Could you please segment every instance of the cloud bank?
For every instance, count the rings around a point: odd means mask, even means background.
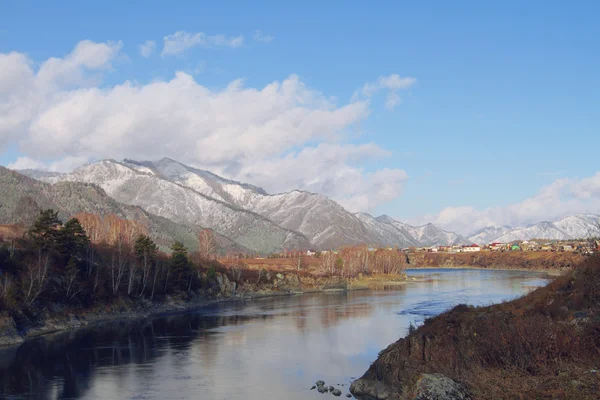
[[[463,234],[467,234],[484,227],[501,225],[518,226],[557,219],[578,212],[600,213],[600,171],[593,176],[582,178],[570,178],[558,179],[546,186],[541,188],[537,194],[522,201],[505,207],[492,207],[480,210],[468,206],[462,207],[448,207],[435,214],[424,215],[409,221],[418,224],[430,222],[445,229],[454,230]]]
[[[63,171],[100,158],[128,158],[154,160],[165,156],[239,180],[263,186],[270,192],[305,189],[328,195],[354,211],[369,211],[399,195],[408,174],[401,169],[363,170],[365,160],[385,158],[391,154],[373,143],[347,144],[347,140],[354,124],[369,116],[369,99],[354,100],[346,104],[337,104],[317,90],[307,87],[296,74],[259,88],[246,87],[242,80],[234,80],[221,89],[208,89],[185,72],[176,72],[172,78],[144,84],[128,81],[109,86],[102,85],[103,73],[111,70],[121,54],[122,43],[81,41],[66,57],[46,59],[39,67],[23,53],[0,54],[0,148],[16,144],[22,156],[12,164],[13,168],[44,168]],[[195,45],[219,45],[237,47],[244,39],[178,32],[166,37],[162,54],[178,54]],[[400,77],[382,82],[387,87],[398,88],[403,85]]]

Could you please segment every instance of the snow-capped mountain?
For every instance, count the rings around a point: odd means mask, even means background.
[[[480,245],[492,243],[496,239],[501,236],[518,228],[507,226],[490,226],[478,230],[469,235],[468,239],[473,243],[482,244]]]
[[[413,227],[387,217],[376,218],[364,213],[351,213],[334,201],[322,195],[298,190],[277,194],[268,194],[260,187],[224,178],[205,170],[197,169],[167,158],[156,161],[136,161],[127,159],[122,162],[105,160],[83,166],[68,174],[47,174],[36,171],[24,171],[29,175],[47,182],[73,181],[97,184],[111,196],[122,203],[140,206],[147,211],[180,223],[209,227],[245,247],[262,252],[275,251],[284,247],[312,247],[320,249],[335,248],[346,245],[365,244],[377,246],[395,246],[399,247],[461,243],[466,241],[456,234],[443,231],[431,225]]]
[[[267,194],[263,189],[256,186],[223,178],[208,171],[197,169],[167,158],[155,162],[126,160],[126,164],[142,171],[155,174],[163,178],[234,206],[257,213],[287,229],[301,233],[309,239],[312,247],[324,249],[363,243],[378,245],[393,245],[402,247],[414,243],[414,238],[407,239],[403,233],[395,229],[387,234],[381,234],[381,230],[388,229],[375,221],[370,221],[346,210],[336,202],[322,195],[298,190],[277,194]]]
[[[369,237],[375,239],[372,243],[377,243],[383,246],[392,247],[396,246],[403,248],[413,246],[420,246],[420,244],[407,230],[400,226],[400,222],[397,227],[392,223],[388,223],[386,218],[398,223],[387,216],[382,216],[375,218],[368,214],[364,213],[357,213],[356,216],[362,221],[368,232]]]
[[[418,243],[422,246],[437,246],[444,245],[446,246],[458,244],[466,244],[471,243],[467,239],[453,232],[449,232],[438,228],[432,224],[428,224],[420,226],[414,226],[400,222],[386,215],[383,215],[377,218],[378,221],[390,224],[399,229],[406,231]]]
[[[141,166],[135,168],[129,163],[122,163],[112,160],[104,160],[81,167],[68,174],[42,179],[49,182],[69,181],[93,183],[105,190],[108,195],[125,204],[136,205],[149,212],[169,219],[179,223],[208,227],[250,249],[261,252],[273,252],[288,247],[306,247],[310,244],[302,234],[283,228],[270,220],[252,212],[234,207],[228,204],[166,179]]]
[[[191,167],[165,157],[158,161],[105,160],[83,166],[68,174],[53,173],[31,170],[19,171],[25,175],[50,183],[65,181],[92,183],[101,187],[110,196],[122,203],[139,206],[148,212],[187,226],[208,227],[246,248],[265,253],[287,248],[335,248],[346,245],[365,244],[390,247],[426,246],[500,242],[534,239],[571,239],[600,235],[598,215],[578,214],[552,222],[542,222],[525,227],[492,226],[481,229],[466,237],[439,228],[431,224],[413,226],[384,215],[376,218],[366,213],[351,213],[334,201],[322,195],[299,190],[271,195],[260,187],[220,177],[212,172]]]
[[[563,240],[587,238],[594,236],[600,236],[600,216],[591,214],[576,214],[559,219],[553,222],[543,221],[526,227],[518,228],[514,228],[492,239],[486,241],[485,243],[496,242],[509,242],[519,240],[546,239],[551,240]]]
[[[576,214],[574,215],[565,217],[558,220],[553,223],[556,227],[567,234],[571,238],[575,239],[591,237],[600,235],[600,218],[598,215],[588,214]]]

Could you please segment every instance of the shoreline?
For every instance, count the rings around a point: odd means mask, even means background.
[[[13,317],[8,316],[6,312],[0,314],[0,350],[15,348],[31,340],[45,336],[92,327],[98,325],[122,321],[136,321],[151,318],[182,314],[203,309],[216,304],[241,302],[267,298],[299,296],[310,294],[346,292],[365,290],[370,290],[369,286],[354,285],[349,281],[346,288],[336,288],[326,287],[319,289],[310,289],[298,291],[264,293],[259,292],[247,293],[225,297],[205,298],[197,298],[190,300],[174,300],[166,302],[152,302],[146,299],[142,300],[132,300],[126,299],[110,304],[89,308],[82,308],[66,310],[64,314],[51,316],[23,333],[17,328]]]
[[[173,299],[169,296],[163,302],[153,302],[147,299],[138,300],[122,299],[110,304],[105,304],[89,308],[72,308],[64,307],[60,310],[51,313],[46,309],[42,310],[42,315],[38,321],[27,320],[24,326],[18,326],[15,320],[21,317],[29,319],[22,314],[11,317],[6,311],[0,314],[0,349],[16,347],[33,339],[57,333],[85,328],[112,322],[141,320],[146,318],[167,316],[199,310],[217,304],[253,300],[265,298],[295,296],[311,294],[368,290],[384,286],[390,287],[422,282],[423,279],[413,277],[392,275],[388,276],[376,275],[344,280],[344,286],[334,287],[326,285],[319,288],[309,288],[302,290],[244,292],[228,296],[218,295],[212,298],[200,297],[193,297],[189,299]],[[519,268],[488,268],[469,266],[441,266],[415,267],[411,266],[407,270],[459,269],[498,270],[515,270],[527,272],[544,272],[550,277],[560,275],[566,271],[552,270],[539,270]]]
[[[534,272],[545,273],[553,277],[561,276],[571,270],[573,268],[554,269],[556,268],[548,269],[541,269],[518,267],[489,267],[473,266],[467,265],[465,266],[410,266],[404,269],[406,270],[422,270],[443,269],[447,269],[451,270],[453,269],[484,270],[507,271]]]

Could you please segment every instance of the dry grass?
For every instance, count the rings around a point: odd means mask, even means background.
[[[411,382],[419,372],[439,372],[466,384],[476,399],[515,399],[546,398],[599,399],[600,372],[591,372],[600,369],[600,257],[590,257],[574,270],[556,279],[550,284],[514,301],[487,307],[459,306],[437,317],[431,319],[406,338],[399,341],[384,351],[368,372],[394,386],[401,382]]]

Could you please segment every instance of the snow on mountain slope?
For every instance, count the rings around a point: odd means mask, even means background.
[[[146,168],[151,171],[168,180],[193,189],[198,192],[237,207],[244,208],[249,201],[256,196],[266,195],[266,193],[262,188],[247,184],[223,178],[211,172],[191,167],[168,158],[164,158],[158,161],[143,161],[125,160],[127,164],[139,168]]]
[[[584,238],[595,236],[600,236],[600,219],[598,215],[588,214],[577,214],[565,217],[554,222],[554,226],[566,233],[573,239]]]
[[[436,246],[443,245],[447,246],[457,244],[466,244],[470,243],[467,239],[453,232],[445,231],[436,227],[432,224],[428,224],[416,227],[396,220],[386,215],[383,215],[377,218],[378,221],[387,223],[392,225],[399,229],[402,229],[409,233],[421,246]]]
[[[492,238],[492,233],[494,228],[484,228],[484,230],[489,230],[490,234],[484,243],[499,242],[508,242],[520,240],[545,239],[552,240],[563,240],[587,238],[594,236],[600,236],[600,217],[592,214],[577,214],[565,217],[553,222],[545,221],[521,228],[515,228]],[[474,239],[475,235],[470,238]]]
[[[357,213],[356,216],[360,219],[367,229],[369,237],[376,239],[376,243],[385,246],[392,247],[396,246],[403,248],[420,245],[417,240],[411,236],[411,234],[403,228],[381,221],[366,213]]]
[[[236,208],[186,187],[162,178],[151,172],[132,168],[130,163],[120,163],[113,160],[105,160],[78,168],[70,174],[46,179],[48,181],[72,181],[92,183],[101,187],[113,198],[126,204],[136,205],[151,213],[168,218],[176,222],[209,227],[248,248],[265,253],[277,251],[287,247],[308,247],[308,241],[303,235],[282,228],[272,221],[257,214]]]
[[[369,231],[361,220],[327,197],[317,194],[296,190],[290,192],[271,195],[267,194],[263,189],[256,186],[223,178],[208,171],[197,169],[167,158],[154,162],[142,162],[127,160],[128,164],[147,167],[162,177],[206,195],[243,209],[257,213],[275,222],[284,228],[299,232],[308,237],[312,247],[321,249],[336,248],[340,246],[367,243],[375,245],[402,245],[405,241],[402,235],[398,236],[398,243],[390,244],[391,237],[385,238],[377,235],[373,230]]]
[[[468,238],[472,243],[482,244],[480,245],[492,243],[495,239],[507,233],[519,228],[512,227],[506,226],[489,226],[491,227],[486,227],[472,233]]]
[[[518,240],[547,239],[552,240],[566,240],[571,238],[570,235],[558,228],[551,222],[544,221],[534,225],[524,228],[514,230],[498,237],[493,241],[502,242],[510,242]]]

